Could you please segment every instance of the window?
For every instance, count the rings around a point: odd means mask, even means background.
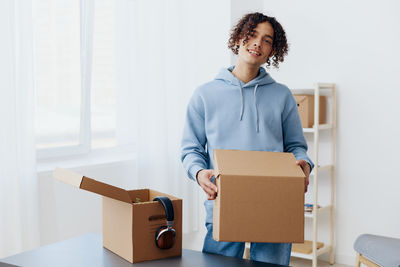
[[[111,147],[116,145],[115,135],[116,119],[115,109],[116,105],[115,91],[114,14],[114,1],[104,0],[96,0],[94,17],[86,17],[89,21],[93,19],[94,25],[92,46],[88,45],[88,50],[82,51],[81,47],[81,1],[77,0],[33,0],[35,59],[34,64],[36,96],[35,126],[38,155],[39,158],[46,158],[54,156],[85,153],[95,148]],[[85,57],[90,59],[90,55],[93,60],[85,62],[91,65],[91,72],[82,76],[82,68],[88,67],[80,60]],[[90,38],[91,28],[82,38]]]
[[[96,0],[94,28],[92,76],[91,97],[91,108],[92,148],[99,148],[115,146],[116,142],[115,136],[116,122],[115,68],[115,51],[114,47],[115,33],[115,21],[114,17],[115,11],[115,1],[111,0]]]

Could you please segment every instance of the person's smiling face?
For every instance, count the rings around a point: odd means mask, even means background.
[[[253,65],[254,67],[258,67],[265,63],[266,63],[267,58],[273,55],[272,44],[273,44],[274,32],[272,25],[268,22],[263,22],[258,24],[256,28],[254,28],[253,33],[248,38],[247,43],[243,44],[243,39],[240,40],[239,45],[238,56],[238,60],[249,65]]]

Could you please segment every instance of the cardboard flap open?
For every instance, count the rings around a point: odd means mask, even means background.
[[[292,153],[276,152],[254,151],[231,150],[217,149],[214,152],[214,164],[216,176],[221,175],[269,176],[280,177],[299,177],[304,178],[305,176],[300,166],[296,165],[296,159]]]
[[[75,187],[80,188],[81,183],[82,181],[83,175],[73,172],[69,170],[57,167],[56,167],[54,171],[53,172],[53,178],[57,179],[58,180],[71,185]]]
[[[101,182],[95,180],[71,171],[62,168],[56,167],[53,173],[54,178],[63,182],[85,190],[108,197],[128,203],[133,203],[127,191],[121,188],[117,187]]]
[[[299,104],[303,102],[307,99],[307,95],[294,95],[295,99],[298,105]]]

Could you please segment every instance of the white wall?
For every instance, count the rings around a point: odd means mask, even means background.
[[[291,88],[311,88],[315,82],[333,82],[337,84],[337,107],[336,204],[336,262],[350,264],[354,263],[355,254],[352,246],[357,236],[362,233],[369,233],[396,237],[400,237],[400,196],[399,192],[400,182],[400,174],[398,170],[398,151],[400,147],[400,107],[398,103],[400,98],[400,81],[398,77],[400,73],[400,19],[398,15],[400,1],[319,1],[315,0],[297,1],[268,1],[263,2],[262,12],[277,18],[286,30],[290,46],[289,54],[279,71],[271,70],[271,75],[278,81],[286,84]],[[321,239],[325,239],[329,217],[321,220]],[[328,182],[321,181],[322,190],[327,189]],[[328,140],[328,136],[322,136],[324,143]],[[236,9],[234,14],[240,14],[241,10]],[[321,154],[327,152],[322,149]]]

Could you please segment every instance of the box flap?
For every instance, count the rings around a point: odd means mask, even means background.
[[[133,203],[127,191],[123,189],[101,182],[95,180],[63,168],[56,167],[53,173],[54,178],[63,182],[85,190],[108,197],[128,203]]]
[[[307,99],[308,95],[294,95],[295,101],[296,99],[297,104],[301,103]]]
[[[305,176],[300,166],[296,165],[296,159],[292,153],[274,152],[256,151],[228,150],[216,149],[214,152],[214,162],[216,177],[221,174],[228,175],[257,176],[289,177],[300,177],[304,178]]]
[[[71,185],[75,187],[80,188],[83,176],[77,173],[75,173],[69,170],[57,167],[56,167],[53,173],[53,178],[54,178],[63,182]]]

